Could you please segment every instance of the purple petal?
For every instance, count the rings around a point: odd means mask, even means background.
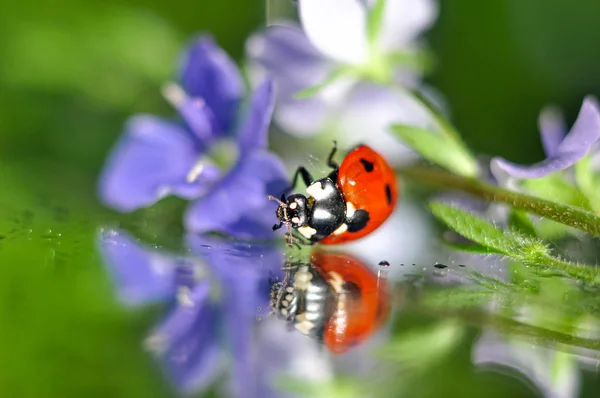
[[[266,208],[271,207],[271,220],[275,221],[274,214],[276,203],[268,200],[267,195],[279,195],[287,186],[286,170],[281,160],[273,154],[266,152],[255,152],[243,158],[230,174],[223,179],[219,185],[215,187],[205,196],[191,204],[185,216],[186,230],[193,232],[219,231],[229,233],[237,237],[252,237],[247,233],[256,231],[235,230],[230,227],[257,210],[264,214]],[[270,230],[264,223],[266,232]]]
[[[103,258],[114,280],[120,301],[128,305],[138,305],[170,298],[175,293],[174,278],[178,259],[145,248],[130,235],[122,231],[111,229],[101,230],[99,237],[99,247]]]
[[[220,352],[217,342],[216,327],[216,312],[210,301],[210,284],[206,281],[199,284],[190,292],[189,301],[184,304],[180,304],[164,322],[158,327],[154,331],[147,341],[147,346],[156,353],[169,376],[176,386],[183,391],[190,392],[205,389],[213,382],[219,368]]]
[[[120,211],[128,212],[154,203],[169,194],[173,194],[189,199],[197,197],[205,191],[208,185],[218,178],[218,170],[209,166],[203,169],[204,173],[192,182],[187,180],[189,174],[196,164],[199,154],[194,142],[186,132],[175,124],[153,116],[138,116],[131,119],[127,124],[125,132],[110,156],[100,178],[99,189],[99,196],[104,203]]]
[[[541,178],[553,172],[566,169],[574,164],[585,156],[600,138],[600,110],[596,101],[592,97],[587,97],[584,101],[578,117],[574,125],[569,133],[561,143],[554,154],[543,161],[530,166],[522,166],[507,161],[502,158],[497,157],[492,160],[492,170],[495,165],[515,177],[526,178]]]
[[[543,108],[539,118],[539,128],[543,147],[547,157],[554,156],[556,153],[560,144],[563,140],[567,132],[567,128],[565,124],[563,116],[559,109],[552,107]]]
[[[243,80],[235,63],[214,41],[210,36],[201,36],[192,43],[186,51],[180,73],[181,83],[185,91],[192,97],[199,97],[204,99],[215,116],[221,131],[226,132],[230,130],[235,119],[239,104],[244,92]]]
[[[232,290],[232,294],[237,295],[236,291],[243,292],[248,298],[248,302],[240,306],[244,308],[244,313],[253,316],[263,314],[268,310],[268,304],[270,288],[269,278],[283,278],[284,254],[280,247],[273,245],[228,241],[195,234],[187,234],[185,238],[187,244],[195,254],[203,258],[211,270],[223,284],[224,288]]]
[[[258,384],[259,375],[257,371],[258,353],[255,349],[255,339],[254,328],[257,315],[265,315],[268,310],[270,287],[270,278],[283,276],[281,270],[284,260],[284,254],[278,246],[272,246],[229,241],[188,233],[186,240],[189,247],[196,253],[203,258],[220,282],[224,299],[221,303],[221,314],[224,322],[225,332],[233,361],[230,378],[230,397],[258,397]]]
[[[274,106],[273,84],[270,80],[266,80],[256,89],[251,99],[248,111],[238,137],[238,141],[243,154],[255,150],[262,150],[267,148],[268,144],[268,133]]]
[[[247,42],[246,48],[250,61],[249,66],[250,76],[254,84],[263,80],[266,75],[273,80],[276,86],[277,105],[275,117],[276,121],[286,132],[302,136],[312,135],[320,131],[335,112],[335,107],[339,101],[335,95],[328,95],[336,89],[331,87],[311,97],[304,99],[294,99],[295,94],[302,90],[321,84],[328,78],[336,67],[335,63],[321,54],[310,42],[302,31],[294,24],[285,22],[284,26],[272,26],[252,36]],[[343,99],[345,95],[340,95],[338,99]],[[339,86],[334,82],[332,86]]]
[[[182,88],[175,84],[168,84],[163,91],[164,95],[178,111],[182,118],[193,135],[197,138],[201,148],[203,150],[210,146],[215,137],[218,129],[218,125],[215,117],[213,113],[202,98],[196,98],[190,97],[184,92]]]
[[[277,88],[278,99],[288,99],[297,92],[308,87],[314,86],[322,82],[330,74],[334,67],[333,63],[322,56],[308,40],[300,28],[295,25],[289,24],[282,26],[271,26],[264,30],[251,36],[246,43],[246,50],[251,61],[267,71],[268,76],[275,81]]]

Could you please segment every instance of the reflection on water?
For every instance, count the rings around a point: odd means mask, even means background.
[[[428,266],[388,263],[368,264],[353,255],[316,249],[309,252],[284,253],[279,246],[242,242],[191,234],[185,237],[186,249],[171,253],[144,244],[123,230],[104,228],[99,233],[100,250],[114,282],[116,294],[124,305],[133,307],[160,302],[166,305],[166,316],[148,332],[144,346],[180,392],[218,391],[221,395],[235,397],[336,396],[402,396],[412,393],[431,396],[444,393],[446,382],[426,383],[443,365],[463,366],[455,356],[457,351],[469,347],[472,364],[481,370],[523,381],[524,391],[537,390],[547,397],[577,397],[581,389],[582,369],[596,370],[600,346],[599,299],[595,292],[559,278],[533,278],[527,269],[511,265],[513,275],[486,275],[486,266],[432,264]],[[388,268],[406,268],[399,279],[387,279]],[[486,383],[473,382],[474,397],[490,389]],[[485,331],[477,338],[468,337],[469,325]]]
[[[273,283],[271,288],[270,305],[279,316],[292,324],[298,331],[323,343],[331,352],[342,353],[360,344],[382,326],[389,313],[390,297],[386,288],[387,282],[355,257],[348,255],[323,251],[315,251],[307,263],[288,264],[284,281]]]

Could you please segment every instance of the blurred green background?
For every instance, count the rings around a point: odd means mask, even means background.
[[[99,207],[95,198],[95,178],[126,117],[137,112],[172,115],[158,88],[174,73],[177,52],[197,32],[210,31],[228,52],[241,61],[246,36],[265,23],[264,0],[177,1],[139,0],[113,1],[63,0],[59,2],[23,0],[2,0],[0,7],[0,370],[0,397],[148,397],[169,396],[168,387],[142,349],[140,341],[157,316],[157,309],[139,313],[122,310],[111,298],[110,284],[93,249],[96,224],[112,215]],[[572,123],[585,94],[600,94],[600,28],[600,0],[500,0],[494,1],[456,0],[442,1],[439,21],[427,37],[439,62],[429,81],[446,97],[455,123],[473,149],[486,155],[500,155],[521,163],[542,159],[536,120],[540,107],[552,103],[562,107]],[[473,384],[474,391],[482,391],[487,386],[505,384],[508,378],[483,374]],[[457,362],[469,367],[469,357],[464,353],[456,355]],[[529,391],[511,384],[508,389],[518,388],[525,397]]]

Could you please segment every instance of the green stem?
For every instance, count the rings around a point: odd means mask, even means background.
[[[513,192],[469,178],[463,177],[430,167],[414,166],[398,170],[400,174],[408,178],[442,188],[460,191],[491,201],[504,203],[516,208],[535,214],[586,232],[592,235],[600,236],[600,217],[590,212],[571,206],[546,200],[520,193]]]

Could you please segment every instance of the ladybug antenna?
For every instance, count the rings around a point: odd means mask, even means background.
[[[282,193],[281,199],[279,199],[271,195],[268,195],[267,198],[269,200],[273,200],[279,203],[280,207],[281,206],[287,207],[287,203],[285,203],[285,197]]]
[[[292,247],[293,241],[291,223],[287,220],[281,220],[280,218],[280,223],[273,225],[272,230],[274,231],[280,229],[284,224],[287,228],[288,242],[288,246]],[[267,199],[276,201],[279,205],[281,207],[285,209],[289,206],[285,201],[285,194],[282,194],[281,199],[279,199],[271,195],[267,195]]]

